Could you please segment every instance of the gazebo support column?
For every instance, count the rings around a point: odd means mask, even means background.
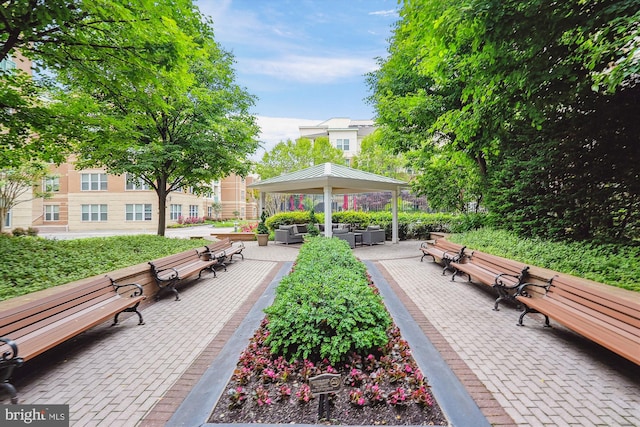
[[[392,243],[396,244],[399,242],[398,233],[398,208],[397,204],[398,196],[398,190],[394,190],[392,193],[392,232]]]
[[[258,218],[261,218],[262,213],[265,208],[266,204],[266,193],[262,191],[261,190],[260,195],[258,211]]]
[[[332,186],[324,186],[324,219],[325,237],[332,237]]]

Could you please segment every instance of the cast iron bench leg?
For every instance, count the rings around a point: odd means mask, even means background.
[[[141,314],[138,310],[138,307],[140,303],[141,302],[137,302],[134,307],[130,307],[116,314],[114,318],[114,323],[111,325],[114,326],[118,324],[118,319],[120,314],[124,312],[133,312],[137,314],[139,319],[139,321],[138,325],[144,325],[145,323]]]

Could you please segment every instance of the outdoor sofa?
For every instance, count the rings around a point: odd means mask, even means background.
[[[336,228],[332,230],[332,237],[341,239],[347,241],[347,242],[352,249],[355,248],[355,236],[353,232],[350,232],[348,228]]]
[[[369,225],[366,229],[360,230],[355,230],[356,233],[362,233],[362,243],[370,246],[374,244],[380,243],[384,243],[386,239],[385,230],[381,229],[379,225]]]
[[[281,242],[285,244],[298,243],[303,243],[304,237],[308,232],[306,224],[295,224],[293,225],[280,225],[278,229],[275,232],[275,242]]]

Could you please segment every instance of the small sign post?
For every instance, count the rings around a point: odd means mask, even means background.
[[[341,375],[337,374],[330,374],[326,373],[313,377],[309,378],[309,384],[311,392],[314,396],[319,395],[320,397],[318,411],[318,419],[329,419],[329,401],[326,395],[337,391],[341,388],[342,382]]]

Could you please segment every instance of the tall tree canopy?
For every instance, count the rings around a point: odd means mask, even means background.
[[[327,136],[317,138],[313,141],[304,137],[293,141],[289,140],[285,141],[281,141],[270,150],[264,153],[260,162],[255,165],[255,172],[263,179],[267,179],[327,162],[338,164],[344,164],[343,151],[332,146]]]
[[[384,142],[384,134],[380,129],[376,129],[374,132],[364,137],[361,143],[360,152],[353,158],[353,166],[354,168],[381,175],[390,177],[401,180],[409,180],[409,175],[406,170],[406,161],[404,155],[400,154],[394,154],[387,146]]]
[[[160,21],[152,22],[145,12],[155,8],[157,3],[144,0],[133,2],[122,2],[114,0],[85,1],[80,0],[12,0],[3,2],[0,11],[0,61],[20,62],[23,56],[34,61],[36,71],[65,68],[72,62],[89,60],[88,51],[99,50],[110,52],[115,60],[121,54],[117,51],[126,50],[132,53],[158,51],[164,46],[168,47],[167,31],[158,25]],[[58,115],[49,93],[52,82],[46,78],[50,73],[38,73],[35,79],[17,68],[0,67],[0,167],[19,167],[20,163],[36,158],[59,162],[64,160],[69,148],[67,131],[69,127],[62,116]],[[148,55],[133,55],[128,59],[135,65],[149,59]],[[130,38],[124,39],[117,34],[129,33]],[[100,38],[94,37],[99,32]]]
[[[640,171],[637,118],[640,107],[640,9],[636,0],[608,0],[553,2],[538,0],[497,2],[488,0],[408,0],[403,2],[398,23],[389,49],[390,55],[369,78],[379,121],[396,151],[417,151],[427,158],[442,151],[433,148],[446,145],[467,155],[474,160],[486,184],[487,206],[508,224],[518,224],[519,232],[587,239],[605,233],[637,237]]]
[[[191,189],[198,193],[207,193],[210,182],[234,172],[243,175],[251,169],[246,157],[259,146],[255,138],[258,130],[255,120],[248,112],[255,99],[234,82],[233,57],[215,42],[211,23],[204,18],[190,0],[177,0],[169,2],[73,2],[73,19],[64,14],[49,26],[60,42],[54,47],[44,34],[32,51],[48,68],[60,86],[51,95],[50,112],[66,124],[64,136],[70,143],[75,142],[70,148],[77,154],[79,167],[105,167],[108,173],[119,174],[126,173],[149,184],[157,193],[159,204],[158,234],[164,235],[167,194],[180,188]],[[63,57],[69,59],[64,63],[59,60]]]

